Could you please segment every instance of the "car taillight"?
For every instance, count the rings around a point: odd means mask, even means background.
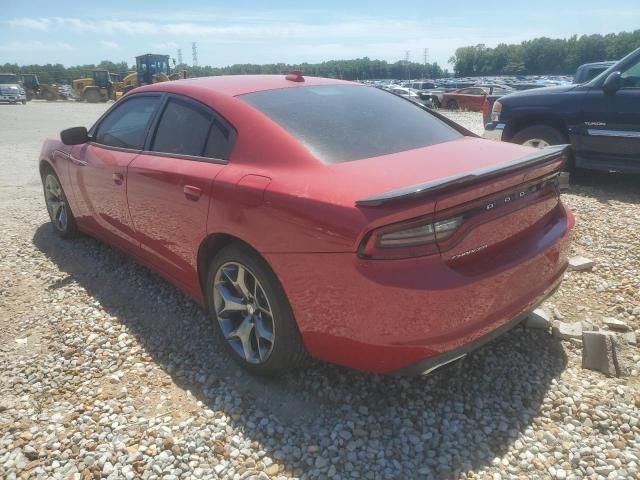
[[[463,216],[449,218],[435,221],[431,218],[421,218],[379,228],[371,232],[361,246],[359,253],[361,257],[379,259],[389,259],[408,258],[439,253],[437,242],[447,240],[463,222]]]
[[[502,108],[502,103],[501,105],[500,101],[495,101],[493,105],[491,116],[491,121],[494,122],[499,122]]]
[[[485,98],[482,107],[482,113],[483,117],[487,117],[489,113],[489,102],[486,96]]]

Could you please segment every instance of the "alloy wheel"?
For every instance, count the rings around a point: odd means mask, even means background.
[[[225,340],[240,357],[251,364],[260,364],[265,362],[269,357],[273,349],[275,336],[275,325],[271,305],[264,289],[254,274],[245,266],[236,262],[227,262],[218,268],[215,275],[214,284],[214,306],[217,318]]]
[[[550,145],[546,140],[537,138],[533,138],[526,141],[521,145],[526,146],[528,146],[536,148],[542,148],[546,147]]]
[[[44,191],[45,189],[45,199],[48,211],[52,222],[55,228],[61,232],[65,232],[67,228],[68,218],[67,205],[63,193],[62,188],[57,178],[53,174],[48,174],[45,180]]]

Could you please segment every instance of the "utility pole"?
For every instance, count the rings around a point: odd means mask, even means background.
[[[405,50],[405,62],[407,69],[407,80],[409,80],[411,79],[410,72],[409,57],[410,59],[410,52],[409,50]]]
[[[182,48],[178,48],[177,51],[177,56],[178,64],[183,64]]]
[[[424,48],[424,65],[425,69],[424,74],[426,76],[431,76],[429,75],[428,74],[428,48]]]
[[[192,65],[194,66],[198,66],[198,60],[197,47],[196,42],[192,42]]]

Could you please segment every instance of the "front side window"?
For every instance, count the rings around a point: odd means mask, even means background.
[[[141,96],[131,98],[116,106],[98,126],[95,132],[95,141],[100,144],[114,147],[136,149],[141,150],[143,147],[148,126],[160,102],[160,96]]]
[[[378,156],[424,147],[460,138],[462,134],[413,102],[372,87],[353,85],[327,85],[269,90],[245,94],[237,97],[263,113],[286,130],[323,163],[337,163]]]
[[[640,60],[637,63],[626,70],[621,74],[622,84],[622,88],[640,88]]]

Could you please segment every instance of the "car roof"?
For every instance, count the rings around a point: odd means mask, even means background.
[[[600,62],[596,62],[583,64],[578,68],[590,68],[595,67],[610,66],[616,63],[616,61],[602,61]]]
[[[261,91],[288,88],[296,88],[310,86],[348,84],[349,85],[361,85],[356,83],[341,80],[317,77],[303,76],[304,81],[297,81],[287,80],[285,75],[234,75],[203,77],[157,83],[138,88],[135,92],[141,92],[147,90],[183,93],[189,88],[203,93],[212,91],[229,96],[234,96]]]

